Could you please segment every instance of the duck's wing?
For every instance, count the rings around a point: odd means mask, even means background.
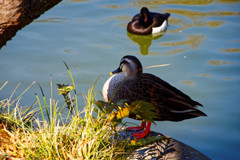
[[[138,20],[134,20],[130,22],[129,22],[127,27],[127,31],[131,33],[143,35],[147,35],[152,33],[152,27],[150,26],[146,28],[141,25]]]
[[[169,13],[160,14],[162,13],[159,14],[166,20],[170,17],[171,14]]]
[[[165,22],[163,21],[167,20],[170,15],[170,13],[165,13],[163,14],[159,13],[155,13],[151,12],[151,16],[153,19],[152,27],[156,27],[160,26]]]
[[[141,78],[137,81],[127,85],[125,85],[123,93],[125,99],[127,99],[132,102],[137,100],[141,100],[149,102],[153,104],[156,108],[156,110],[161,118],[158,119],[161,120],[168,120],[177,121],[185,119],[190,118],[201,116],[205,116],[207,115],[197,109],[196,110],[196,106],[201,106],[203,105],[198,102],[193,100],[188,96],[179,90],[163,80],[151,74],[148,74],[144,73]]]

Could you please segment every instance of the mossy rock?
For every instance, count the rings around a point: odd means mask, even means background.
[[[160,133],[154,132],[150,132],[150,133],[146,138],[137,140],[136,143],[136,147],[139,147],[130,152],[132,153],[127,155],[127,159],[134,160],[144,159],[145,160],[159,160],[157,159],[164,160],[210,160],[210,158],[205,155],[197,150],[179,141],[172,138],[166,136]],[[125,138],[127,137],[132,141],[132,132],[124,130],[120,132],[121,135],[117,138],[121,137]],[[140,146],[139,144],[145,144],[144,146]]]

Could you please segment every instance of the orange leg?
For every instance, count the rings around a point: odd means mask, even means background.
[[[145,138],[150,132],[151,122],[148,122],[145,130],[143,130],[143,132],[138,133],[134,133],[133,135],[136,139]],[[145,124],[146,126],[146,121]]]
[[[133,127],[128,127],[127,130],[136,131],[144,129],[146,126],[146,122],[144,121],[142,121],[141,126]]]

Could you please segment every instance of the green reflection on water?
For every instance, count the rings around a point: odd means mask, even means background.
[[[130,39],[134,42],[138,44],[140,47],[140,53],[143,55],[147,55],[149,51],[148,50],[151,45],[152,41],[152,40],[156,40],[163,36],[164,33],[161,33],[157,35],[145,35],[147,36],[139,35],[132,34],[128,32],[127,33],[127,34],[129,38]]]

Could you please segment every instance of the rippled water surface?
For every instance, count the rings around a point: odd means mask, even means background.
[[[124,55],[129,54],[137,56],[145,67],[160,64],[171,63],[170,66],[146,69],[145,72],[150,72],[167,81],[203,104],[205,108],[199,108],[209,116],[178,122],[159,122],[152,126],[152,130],[158,131],[181,141],[197,149],[213,159],[240,159],[239,153],[240,143],[240,107],[238,103],[240,98],[240,0],[234,0],[163,0],[150,1],[134,0],[113,1],[93,0],[88,1],[80,0],[65,0],[47,12],[28,26],[24,28],[0,50],[0,87],[5,81],[9,82],[0,94],[0,98],[9,97],[20,81],[21,85],[14,96],[16,97],[29,85],[34,81],[38,81],[48,98],[50,94],[50,74],[52,74],[54,84],[58,83],[71,83],[68,73],[64,65],[63,60],[67,62],[74,76],[80,94],[85,93],[93,83],[99,75],[105,75],[97,84],[96,91],[100,91],[104,82],[109,77],[108,73],[118,67],[119,61]],[[148,7],[152,12],[171,12],[168,29],[165,34],[154,37],[150,36],[138,36],[126,33],[126,25],[142,6]],[[40,94],[40,88],[35,84],[23,97],[20,102],[23,105],[31,105],[35,99],[34,93]],[[57,100],[62,98],[57,95],[56,86],[54,85],[54,93]]]

